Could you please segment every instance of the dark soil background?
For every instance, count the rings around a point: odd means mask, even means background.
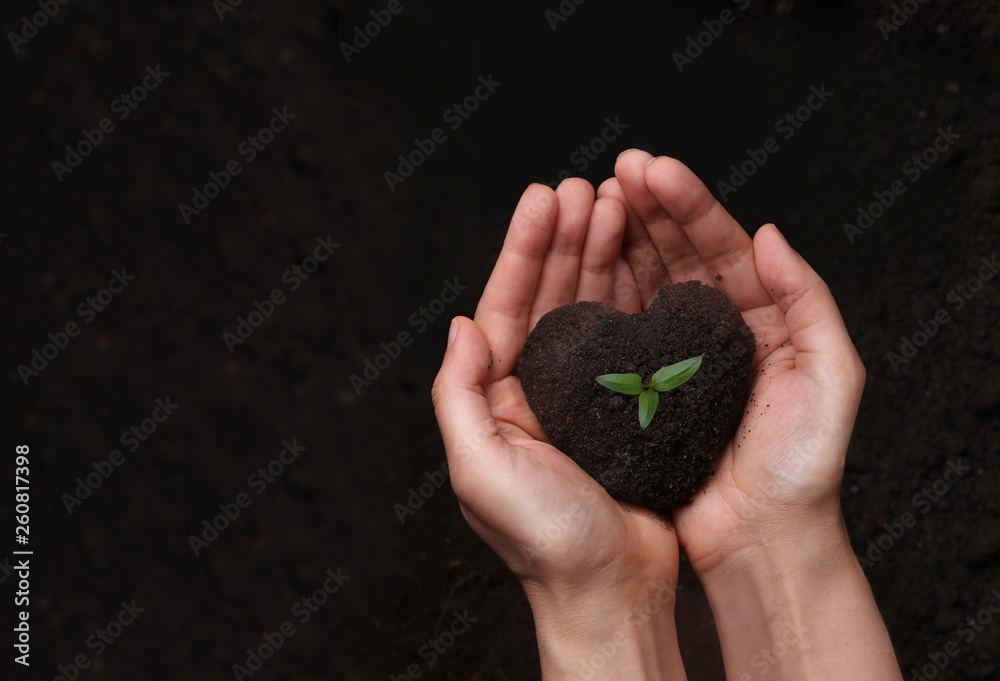
[[[1000,679],[1000,625],[986,607],[999,582],[1000,290],[996,281],[968,281],[1000,248],[1000,96],[1000,2],[910,2],[913,16],[885,37],[877,24],[893,15],[892,2],[756,0],[681,74],[670,56],[733,3],[584,2],[553,32],[546,15],[558,1],[530,5],[401,0],[403,11],[348,64],[337,45],[387,5],[338,0],[239,3],[220,20],[211,0],[153,3],[71,0],[18,51],[1,55],[3,164],[0,272],[3,293],[2,536],[13,551],[14,446],[31,449],[31,668],[17,667],[12,678],[54,679],[82,653],[81,679],[224,679],[286,621],[296,629],[253,679],[388,679],[414,669],[429,679],[501,680],[539,678],[530,612],[518,583],[466,526],[447,483],[400,523],[399,508],[444,462],[428,396],[453,314],[472,314],[517,198],[527,184],[578,171],[595,183],[611,174],[617,152],[633,146],[682,158],[712,187],[771,136],[781,147],[726,203],[748,231],[773,220],[830,283],[870,373],[842,489],[847,522],[906,671],[929,663],[955,642],[937,679]],[[691,679],[723,679],[710,611],[685,566],[677,609]],[[383,175],[439,126],[448,139],[393,192]],[[177,207],[234,159],[243,170],[187,225]],[[253,503],[196,558],[188,539],[243,492]],[[898,179],[908,190],[852,243],[842,226]],[[116,127],[61,183],[51,166],[107,116]],[[233,353],[222,339],[278,287],[286,301]],[[17,369],[70,321],[82,329],[26,386]],[[118,448],[123,464],[70,515],[62,498]],[[251,164],[237,147],[269,121],[275,106],[297,116]],[[835,94],[788,140],[775,133],[775,124],[822,85]],[[112,110],[114,101],[157,65],[170,75],[123,121]],[[76,310],[122,267],[135,280],[89,323]],[[180,407],[131,453],[119,439],[167,397]],[[502,85],[455,131],[442,116],[491,75]],[[350,380],[404,331],[413,341],[358,395]],[[950,127],[961,137],[914,182],[903,166]],[[584,170],[570,158],[617,117],[629,127]],[[351,578],[303,623],[294,608],[338,568]],[[133,600],[145,611],[99,654],[87,642]],[[248,480],[293,440],[307,449],[262,491]],[[306,281],[281,279],[327,236],[341,246]],[[451,628],[456,611],[477,619],[432,665],[426,642]],[[3,570],[3,654],[12,656],[15,580]],[[35,1],[15,0],[0,11],[5,36],[40,9]],[[905,336],[922,346],[905,365],[894,359]],[[466,288],[453,304],[432,304],[454,280]],[[919,333],[941,309],[949,319],[929,338]],[[970,470],[946,484],[944,474],[959,461]]]

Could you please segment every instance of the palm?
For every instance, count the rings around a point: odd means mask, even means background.
[[[526,401],[518,379],[511,375],[488,386],[486,393],[501,435],[512,448],[507,456],[495,458],[478,472],[493,482],[497,491],[505,496],[509,508],[503,520],[503,536],[516,538],[520,555],[507,562],[521,577],[538,570],[550,573],[559,566],[572,566],[575,572],[597,574],[616,561],[649,567],[646,578],[676,583],[679,548],[670,526],[649,512],[613,500],[601,486],[568,457],[543,439],[528,434],[539,432],[539,426]],[[482,529],[473,503],[463,503],[463,510],[475,529]]]
[[[813,413],[820,397],[811,385],[791,368],[795,359],[795,347],[786,346],[769,355],[765,361],[769,366],[755,380],[753,388],[754,399],[733,440],[728,443],[717,465],[716,473],[691,504],[675,512],[679,532],[690,559],[696,564],[724,551],[728,542],[743,536],[771,513],[785,513],[811,498],[816,489],[827,485],[823,469],[817,469],[815,456],[820,450],[804,451],[801,446],[783,442],[790,434],[800,435],[802,424],[815,421],[818,415]]]

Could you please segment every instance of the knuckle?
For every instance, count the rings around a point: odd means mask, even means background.
[[[438,410],[444,398],[445,388],[444,382],[440,374],[435,379],[432,385],[430,393],[432,404],[435,410]]]

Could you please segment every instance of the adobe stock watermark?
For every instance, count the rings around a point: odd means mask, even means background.
[[[605,125],[599,134],[587,143],[582,145],[568,156],[568,163],[575,168],[577,173],[583,173],[590,167],[591,163],[595,161],[606,152],[610,145],[619,139],[624,131],[629,128],[629,124],[622,122],[617,114],[614,118],[606,117],[603,121]],[[547,183],[553,190],[563,181],[574,176],[573,171],[568,169],[560,172],[557,179]]]
[[[231,354],[235,352],[236,348],[245,343],[264,322],[274,314],[277,308],[287,302],[285,290],[279,287],[272,290],[262,302],[254,299],[252,303],[254,309],[244,316],[237,316],[234,332],[227,331],[222,333],[222,339]],[[295,265],[285,271],[280,278],[281,282],[287,284],[289,292],[295,292],[300,288],[303,282],[309,279],[340,245],[332,241],[332,235],[315,239],[318,245],[314,248],[312,256],[307,256],[299,265]]]
[[[70,174],[82,165],[84,159],[90,156],[116,128],[114,120],[109,116],[99,120],[98,126],[90,130],[85,128],[81,131],[83,138],[74,146],[67,145],[64,162],[54,161],[50,164],[57,179],[61,183],[65,175]],[[115,114],[118,121],[124,121],[148,96],[150,92],[157,89],[170,74],[161,70],[159,63],[155,67],[147,66],[145,75],[140,82],[128,92],[124,92],[109,105],[111,113]]]
[[[60,7],[69,4],[70,0],[40,0],[37,4],[40,10],[29,16],[23,16],[21,25],[18,32],[8,32],[7,36],[15,55],[19,53],[21,48],[28,44],[30,40],[58,14]]]
[[[415,138],[413,149],[405,155],[401,154],[397,156],[398,164],[395,172],[388,170],[384,172],[383,176],[390,191],[394,193],[398,185],[405,183],[436,151],[439,147],[448,140],[448,134],[444,127],[437,127],[425,138]],[[478,76],[478,83],[472,93],[443,112],[442,121],[454,133],[496,92],[503,82],[495,81],[492,73],[487,76]]]
[[[448,480],[450,473],[449,461],[445,460],[439,468],[424,472],[419,483],[415,486],[409,487],[407,491],[408,495],[403,502],[394,503],[393,509],[401,525],[404,525],[409,516],[415,515],[436,492],[442,488]],[[479,429],[472,435],[466,438],[451,450],[451,459],[455,461],[476,453],[485,441],[497,435],[496,427]]]
[[[266,661],[270,660],[288,641],[298,633],[295,624],[304,625],[329,601],[331,597],[340,591],[351,576],[343,574],[342,568],[338,567],[335,572],[332,568],[325,572],[326,578],[320,586],[310,594],[295,602],[290,609],[291,619],[285,620],[271,633],[266,633],[262,636],[263,642],[255,647],[246,649],[246,660],[243,665],[234,664],[232,668],[236,681],[243,681],[262,669]]]
[[[188,535],[188,544],[197,559],[230,525],[238,520],[241,514],[252,505],[255,499],[246,492],[239,492],[231,503],[219,503],[219,514],[212,518],[202,521],[201,533]],[[266,466],[262,466],[247,477],[247,486],[259,496],[284,473],[286,468],[296,462],[306,448],[300,447],[298,441],[293,437],[291,443],[287,440],[282,441],[282,450]]]
[[[380,343],[381,352],[375,355],[373,359],[365,358],[361,374],[350,374],[349,380],[355,391],[356,396],[360,396],[363,388],[370,386],[393,362],[401,356],[403,350],[413,344],[414,338],[408,331],[402,331],[396,335],[394,341]],[[429,302],[426,306],[422,306],[407,319],[411,328],[415,329],[414,335],[423,334],[445,311],[468,287],[459,283],[457,277],[450,280],[444,280],[444,287],[438,297]]]
[[[853,245],[857,236],[863,234],[876,223],[894,203],[896,199],[906,193],[908,188],[902,180],[898,179],[893,181],[885,191],[876,190],[872,195],[875,200],[866,206],[859,206],[857,210],[856,225],[846,221],[842,227],[849,241]],[[951,125],[947,130],[938,127],[938,135],[932,144],[913,156],[903,164],[900,171],[912,184],[917,182],[931,166],[939,160],[943,154],[952,148],[961,135],[953,132]]]
[[[18,654],[14,656],[14,661],[25,667],[30,667],[31,639],[30,607],[32,570],[31,562],[30,558],[19,558],[16,566],[12,566],[10,574],[16,577],[16,589],[14,593],[13,604],[19,609],[15,619],[17,623],[12,629],[15,641],[13,647]],[[24,527],[27,531],[29,519],[17,518],[19,527]],[[18,551],[18,555],[31,554],[31,552]],[[24,505],[23,510],[30,511],[30,507]],[[22,447],[18,446],[15,451],[22,451]]]
[[[964,621],[956,627],[955,633],[956,637],[961,637],[963,643],[969,644],[997,619],[996,615],[1000,615],[1000,590],[993,588],[989,594],[990,598],[977,612],[970,616],[966,617]],[[961,653],[961,649],[955,639],[947,642],[942,649],[926,654],[927,662],[922,663],[919,667],[911,668],[911,681],[932,681],[947,668],[953,658],[958,657]]]
[[[972,468],[959,458],[957,462],[949,460],[942,477],[922,489],[912,497],[911,504],[919,515],[909,511],[902,513],[898,518],[883,525],[883,532],[873,539],[869,540],[865,554],[856,558],[863,568],[874,567],[905,535],[907,531],[915,526],[919,518],[927,515],[950,491]]]
[[[0,563],[0,584],[5,583],[9,578],[17,576],[18,571],[24,568],[23,561],[20,563],[12,565],[11,562],[11,556],[7,554]]]
[[[561,0],[558,6],[555,10],[550,9],[545,11],[544,15],[552,31],[556,31],[562,23],[566,22],[575,12],[578,7],[584,4],[587,0]]]
[[[629,639],[627,631],[646,625],[661,611],[675,603],[677,591],[680,587],[665,581],[650,583],[651,595],[644,602],[630,612],[622,626],[605,642],[597,646],[581,664],[576,676],[583,681],[591,681],[598,673],[607,668],[615,669],[614,661],[620,649]]]
[[[449,465],[447,459],[439,469],[423,472],[424,480],[415,487],[408,488],[408,495],[404,503],[398,502],[394,504],[393,509],[401,525],[405,525],[408,516],[415,515],[434,494],[447,482],[449,473]]]
[[[597,495],[596,491],[589,487],[583,486],[581,490],[582,498],[588,505],[582,504],[581,500],[573,501],[563,512],[558,514],[543,528],[539,528],[536,532],[531,545],[520,545],[521,554],[527,566],[533,566],[535,560],[544,557],[544,552],[549,550],[553,544],[563,538],[575,525],[580,525],[577,521],[586,518],[592,501],[596,499]]]
[[[888,19],[880,19],[876,25],[886,43],[889,39],[890,35],[898,31],[906,24],[910,17],[916,13],[927,0],[904,0],[901,2],[892,4],[892,11]]]
[[[39,376],[60,353],[68,347],[71,338],[79,336],[83,330],[81,324],[72,320],[64,325],[63,329],[47,333],[48,342],[31,350],[31,359],[18,365],[16,371],[26,387],[32,378]],[[89,296],[76,307],[76,315],[82,319],[83,324],[88,325],[96,319],[98,313],[104,311],[118,295],[136,278],[128,274],[123,266],[120,270],[112,270],[107,286],[93,295]]]
[[[74,507],[81,506],[114,473],[117,468],[123,465],[126,459],[121,450],[115,449],[110,452],[106,460],[90,462],[93,470],[84,477],[76,477],[73,494],[65,493],[60,497],[69,516],[74,513]],[[123,448],[127,448],[128,453],[134,454],[159,428],[180,407],[168,396],[163,399],[157,398],[153,409],[149,416],[121,433],[119,440]]]
[[[677,51],[673,52],[672,58],[679,73],[683,74],[685,67],[690,65],[710,47],[714,44],[715,40],[721,36],[726,26],[731,24],[736,20],[737,16],[732,9],[727,8],[721,12],[717,19],[705,20],[701,23],[705,29],[695,35],[691,35],[687,37],[684,53]],[[731,0],[740,12],[744,11],[751,5],[750,0]]]
[[[213,0],[212,6],[215,11],[220,22],[225,21],[226,15],[234,11],[243,4],[243,0]]]
[[[80,674],[82,670],[89,668],[94,662],[93,658],[100,656],[123,635],[125,629],[135,623],[141,613],[145,612],[146,608],[137,606],[134,598],[129,602],[122,601],[119,613],[105,625],[86,639],[85,644],[90,653],[83,652],[76,655],[70,664],[57,666],[58,673],[51,681],[75,681]]]
[[[189,535],[188,542],[195,557],[200,557],[201,553],[220,537],[225,530],[241,516],[242,512],[250,507],[255,499],[247,492],[240,492],[230,503],[223,502],[218,505],[220,513],[209,519],[205,519],[202,524],[201,532],[196,535]],[[284,473],[287,467],[295,463],[301,454],[306,451],[306,447],[297,445],[297,439],[293,437],[290,443],[286,440],[282,442],[283,448],[275,458],[249,475],[246,480],[246,485],[259,496]]]
[[[947,307],[939,307],[930,318],[918,322],[918,329],[906,336],[900,337],[898,352],[887,352],[886,357],[894,374],[898,374],[900,367],[909,363],[952,319]],[[993,280],[1000,271],[1000,265],[997,261],[997,252],[990,257],[982,256],[981,261],[982,265],[968,276],[965,282],[955,286],[945,295],[945,301],[951,305],[956,312],[964,308],[967,303],[985,288],[985,284]]]
[[[347,63],[350,64],[353,58],[360,55],[362,51],[388,27],[396,16],[402,13],[406,6],[399,0],[389,0],[384,9],[370,10],[371,21],[355,26],[351,42],[341,41],[339,47]]]
[[[192,218],[199,215],[209,207],[211,201],[219,196],[222,190],[229,186],[233,178],[243,172],[243,164],[237,157],[226,163],[220,171],[209,171],[209,181],[201,188],[193,187],[191,204],[180,202],[177,207],[181,217],[186,225],[190,225]],[[278,134],[286,129],[289,123],[299,115],[287,112],[287,106],[283,106],[280,110],[276,107],[272,109],[273,115],[267,124],[255,133],[250,135],[237,145],[236,153],[245,159],[245,164],[251,163],[273,142]]]
[[[757,678],[763,679],[777,662],[800,642],[800,633],[788,623],[784,623],[784,628],[780,636],[768,647],[760,649],[750,660],[750,665],[754,672],[759,675]],[[739,677],[739,681],[756,681],[753,673],[745,672]]]
[[[795,456],[788,461],[789,466],[794,464],[800,467],[796,470],[788,469],[784,471],[782,477],[773,476],[762,486],[760,500],[771,501],[785,493],[788,488],[787,479],[794,479],[803,473],[802,468],[807,468],[814,457],[839,439],[849,436],[850,430],[850,424],[845,421],[838,421],[825,412],[821,417],[813,420],[812,426],[815,430],[811,437],[804,443],[796,449]]]
[[[748,179],[756,174],[781,147],[776,137],[767,137],[757,149],[746,149],[746,159],[738,165],[730,165],[731,173],[728,183],[721,180],[716,182],[716,189],[723,203],[747,183]],[[773,129],[786,141],[790,140],[834,94],[826,89],[825,84],[818,86],[812,86],[810,94],[803,105],[778,119]]]
[[[418,657],[422,660],[426,660],[426,669],[432,668],[438,660],[442,656],[456,643],[457,639],[464,635],[479,618],[470,616],[467,609],[460,612],[456,611],[452,612],[453,617],[446,629],[422,645],[418,651]],[[424,673],[423,665],[417,662],[408,665],[405,671],[401,674],[390,674],[390,681],[412,681],[420,678]]]

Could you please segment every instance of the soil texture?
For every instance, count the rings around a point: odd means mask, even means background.
[[[665,513],[685,503],[713,472],[715,461],[739,425],[749,393],[755,338],[732,301],[721,290],[693,281],[661,287],[647,311],[630,315],[602,303],[582,302],[557,308],[542,317],[526,342],[517,369],[530,407],[542,424],[551,443],[573,459],[615,498]],[[686,383],[660,394],[656,412],[646,430],[638,422],[639,397],[617,393],[597,383],[594,377],[612,373],[636,373],[647,383],[660,368],[703,354],[702,366]]]

